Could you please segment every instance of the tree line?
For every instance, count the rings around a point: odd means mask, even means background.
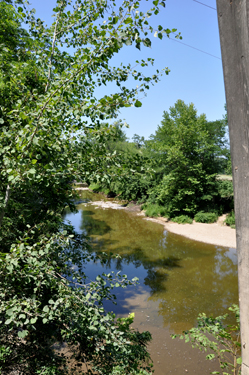
[[[116,130],[116,141],[109,142],[108,147],[110,151],[115,152],[115,163],[103,162],[102,165],[109,177],[108,181],[93,183],[89,186],[96,190],[104,190],[107,194],[128,200],[134,200],[142,204],[149,216],[165,216],[179,222],[191,222],[194,217],[197,221],[208,222],[216,221],[220,214],[233,212],[233,188],[231,178],[225,179],[227,175],[231,175],[231,162],[228,135],[228,128],[226,116],[222,120],[208,121],[204,114],[198,116],[193,104],[187,104],[179,99],[169,110],[164,112],[162,120],[155,133],[147,140],[135,134],[131,141],[126,138],[124,131],[118,122],[113,125]]]

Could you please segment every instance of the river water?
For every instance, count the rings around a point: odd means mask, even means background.
[[[139,286],[130,286],[125,289],[119,288],[115,291],[118,302],[117,306],[109,304],[105,307],[120,316],[126,316],[131,312],[135,313],[134,327],[140,330],[149,330],[152,334],[153,340],[149,348],[154,363],[155,375],[180,374],[193,374],[204,375],[219,369],[216,361],[207,361],[204,354],[178,339],[172,340],[170,334],[179,333],[196,325],[196,318],[200,312],[204,312],[208,315],[213,316],[223,315],[233,303],[238,303],[237,260],[235,249],[216,246],[194,241],[166,231],[163,225],[147,220],[133,212],[129,212],[123,209],[101,208],[87,201],[100,201],[100,196],[83,190],[81,199],[84,202],[78,205],[78,213],[74,214],[68,212],[64,219],[70,221],[77,231],[89,236],[92,247],[95,252],[103,251],[107,253],[120,254],[120,259],[111,259],[105,266],[97,262],[88,265],[86,272],[92,281],[98,274],[112,270],[121,272],[131,278],[137,276],[139,280]]]

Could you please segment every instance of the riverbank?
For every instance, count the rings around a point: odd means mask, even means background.
[[[99,200],[91,203],[104,209],[106,208],[119,209],[123,209],[128,211],[133,212],[140,216],[143,216],[145,220],[149,220],[163,225],[166,230],[175,234],[183,236],[193,240],[202,242],[213,245],[234,248],[236,248],[236,231],[232,228],[223,224],[225,217],[220,217],[216,223],[209,224],[193,222],[192,224],[179,224],[174,222],[168,221],[168,219],[162,217],[154,218],[145,217],[145,213],[141,211],[140,206],[131,204],[126,206],[121,204],[117,202],[106,200]],[[80,190],[89,190],[89,188],[84,186],[85,187],[78,187],[74,190],[82,191]]]
[[[107,208],[118,209],[122,209],[133,212],[140,216],[143,216],[145,220],[149,220],[163,225],[166,230],[173,233],[186,237],[193,240],[224,247],[236,248],[236,231],[232,228],[223,224],[223,219],[226,219],[221,217],[216,223],[209,224],[193,222],[192,224],[179,224],[174,222],[168,221],[168,219],[162,217],[154,218],[145,217],[145,213],[141,211],[139,206],[131,205],[130,207],[129,205],[125,207],[116,202],[104,201],[97,201],[91,203],[104,209]]]
[[[167,231],[186,237],[193,240],[224,247],[236,248],[236,233],[235,229],[218,222],[210,224],[200,223],[194,222],[191,224],[179,224],[172,222],[166,220],[168,219],[160,218],[146,218],[146,220],[151,220],[158,223],[162,224]]]

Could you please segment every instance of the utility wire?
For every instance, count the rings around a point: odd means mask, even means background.
[[[202,50],[187,44],[177,39],[170,38],[170,40],[177,42],[184,45],[188,47],[196,50],[203,53],[220,60],[222,59],[219,57]],[[193,0],[193,1],[210,8],[214,10],[216,10],[216,9],[199,1],[195,0]],[[173,34],[177,35],[176,33]]]
[[[193,0],[193,1],[205,6],[210,8],[216,11],[217,9],[208,5],[196,0]]]
[[[213,57],[217,59],[221,60],[221,58],[216,56],[204,51],[192,46],[182,42],[182,41],[176,39],[170,38],[169,39],[171,40],[179,43],[184,45],[188,47],[196,50],[203,53]]]

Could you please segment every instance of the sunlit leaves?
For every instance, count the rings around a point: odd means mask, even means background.
[[[191,342],[192,346],[206,352],[210,351],[212,352],[205,357],[209,360],[217,359],[219,363],[221,371],[215,371],[211,374],[240,374],[242,361],[241,359],[240,344],[239,340],[240,336],[240,329],[239,308],[236,304],[228,309],[234,313],[235,313],[237,323],[233,325],[227,325],[226,322],[228,314],[216,317],[207,317],[205,313],[200,313],[197,319],[199,325],[185,332],[181,335],[172,335],[172,338],[179,337],[187,342]]]
[[[103,161],[111,161],[114,156],[106,152],[106,145],[113,128],[107,124],[102,125],[103,120],[111,121],[117,117],[120,108],[133,106],[138,108],[142,106],[141,99],[152,84],[157,83],[162,73],[157,70],[152,76],[146,75],[146,66],[153,65],[154,59],[146,59],[118,67],[113,66],[111,59],[126,45],[143,49],[153,46],[149,34],[155,32],[148,19],[158,13],[163,2],[154,0],[152,9],[140,13],[140,1],[125,0],[118,4],[111,0],[107,2],[102,0],[84,1],[58,0],[54,9],[54,21],[50,27],[36,17],[24,1],[0,2],[0,44],[4,44],[0,56],[0,73],[1,77],[0,94],[0,117],[1,131],[0,138],[1,180],[0,203],[2,216],[0,217],[2,249],[0,256],[0,314],[5,324],[0,334],[6,345],[13,348],[15,367],[18,372],[46,373],[39,366],[46,363],[48,374],[52,367],[47,362],[61,369],[63,362],[50,350],[54,341],[62,341],[80,349],[79,353],[81,361],[92,361],[92,366],[102,366],[101,374],[110,374],[122,356],[122,368],[137,374],[140,363],[148,356],[145,345],[151,337],[148,333],[139,334],[130,328],[131,319],[116,325],[114,314],[106,314],[102,306],[104,299],[113,300],[112,287],[132,284],[123,275],[101,275],[89,284],[85,283],[86,276],[81,267],[85,261],[84,252],[72,244],[71,236],[63,232],[61,215],[66,206],[74,210],[74,194],[71,187],[72,181],[92,179],[110,181],[109,171],[103,167]],[[135,158],[135,162],[127,162],[125,169],[142,172],[141,162]],[[164,36],[170,34],[169,30],[160,25],[157,30]],[[101,97],[96,91],[100,86],[105,86],[105,94]],[[86,246],[84,241],[78,239],[77,246]],[[70,268],[73,264],[77,271]],[[78,146],[81,141],[82,150]]]

